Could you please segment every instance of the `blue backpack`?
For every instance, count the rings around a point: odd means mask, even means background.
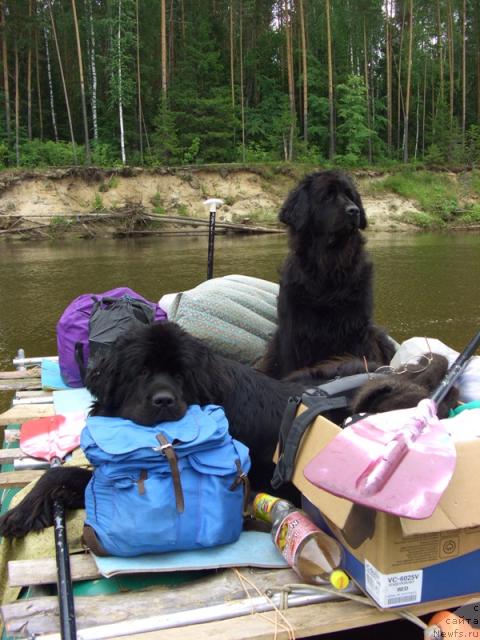
[[[120,418],[89,417],[81,436],[81,446],[86,456],[95,468],[85,493],[86,509],[84,541],[96,555],[133,556],[150,553],[197,549],[236,541],[242,531],[246,478],[250,465],[248,449],[230,436],[226,417],[222,408],[214,405],[201,406],[191,405],[182,420],[145,427]]]

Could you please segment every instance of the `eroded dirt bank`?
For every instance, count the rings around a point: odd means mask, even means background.
[[[27,234],[29,229],[56,232],[76,227],[81,220],[86,234],[87,222],[106,220],[106,213],[114,213],[103,230],[108,233],[123,225],[131,229],[138,225],[132,223],[132,216],[143,213],[141,228],[151,227],[154,232],[180,227],[179,223],[164,220],[170,216],[208,218],[208,209],[203,203],[206,198],[215,197],[223,199],[225,204],[219,209],[217,220],[249,226],[267,226],[276,225],[277,212],[288,192],[302,176],[301,171],[283,167],[254,169],[242,167],[194,167],[188,168],[151,170],[131,168],[108,170],[93,168],[78,168],[18,173],[5,173],[0,176],[0,235]],[[415,229],[401,220],[402,214],[416,210],[415,203],[391,194],[380,197],[371,194],[371,184],[379,177],[372,172],[357,172],[354,177],[362,196],[372,231],[399,231]]]

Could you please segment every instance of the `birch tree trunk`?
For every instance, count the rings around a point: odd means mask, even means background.
[[[2,58],[3,72],[4,88],[5,108],[6,130],[7,139],[10,139],[11,129],[10,102],[9,83],[8,51],[7,42],[6,16],[5,7],[5,0],[1,0],[0,11],[2,39]]]
[[[410,96],[411,88],[412,62],[413,31],[413,0],[409,0],[409,39],[407,65],[407,81],[405,101],[404,128],[403,153],[403,161],[408,163],[408,145],[409,123]]]
[[[64,94],[70,131],[70,135],[72,146],[73,159],[75,164],[77,164],[76,144],[74,136],[72,119],[67,89],[59,45],[51,4],[51,0],[48,0],[48,5],[54,39],[60,72]]]
[[[246,147],[245,124],[244,94],[244,81],[243,58],[243,20],[242,5],[240,2],[239,27],[239,46],[240,68],[240,97],[241,119],[242,145],[242,161],[245,162],[246,158]]]
[[[89,140],[89,132],[86,100],[82,53],[76,6],[76,1],[72,0],[72,8],[77,48],[78,64],[79,68],[80,86],[82,110],[83,125],[84,131],[85,153],[85,163],[90,165],[91,161],[90,147]]]
[[[364,16],[364,70],[366,93],[367,121],[367,125],[369,130],[368,139],[368,160],[371,164],[372,160],[372,141],[370,132],[372,124],[371,121],[370,88],[370,82],[368,62],[367,30],[366,23],[366,19]]]
[[[19,71],[19,67],[18,44],[17,37],[15,37],[14,44],[15,85],[15,142],[16,164],[18,166],[20,166],[20,147],[19,143],[20,121],[20,116]]]
[[[437,20],[437,45],[438,49],[439,69],[440,91],[440,98],[443,103],[444,100],[444,79],[443,56],[443,46],[442,42],[443,38],[441,17],[440,0],[437,0],[436,6]]]
[[[462,23],[462,126],[462,148],[465,149],[466,120],[466,47],[466,15],[467,11],[466,4],[466,0],[463,0]]]
[[[31,26],[32,8],[32,0],[29,0],[28,5],[29,33],[27,59],[27,129],[28,139],[32,140],[32,30]]]
[[[138,122],[139,144],[140,159],[142,163],[144,158],[143,153],[143,135],[142,128],[143,112],[142,105],[141,82],[140,59],[140,47],[139,24],[139,5],[138,0],[136,0],[135,10],[136,8],[136,55],[137,77],[137,89],[138,111]]]
[[[417,89],[416,112],[416,126],[415,139],[414,156],[415,161],[417,158],[419,144],[420,128],[420,83],[418,83]]]
[[[117,43],[118,67],[118,105],[119,115],[120,137],[121,158],[122,164],[126,164],[125,141],[123,111],[123,98],[122,75],[122,61],[121,38],[122,1],[123,0],[118,0],[118,20]]]
[[[162,99],[164,107],[166,107],[167,89],[167,53],[166,30],[166,4],[165,0],[161,0],[161,69]]]
[[[293,67],[292,31],[291,16],[288,4],[289,0],[285,0],[284,6],[285,16],[286,38],[288,88],[289,92],[290,120],[288,150],[288,155],[287,160],[290,161],[293,159],[293,145],[295,126],[296,113],[295,104],[295,93]]]
[[[447,0],[447,36],[448,42],[449,64],[449,104],[450,124],[451,128],[453,125],[454,99],[454,57],[453,34],[453,21],[451,0]]]
[[[400,37],[397,70],[398,75],[397,86],[397,149],[400,148],[401,124],[402,106],[403,108],[403,116],[405,112],[403,100],[402,83],[402,71],[403,49],[403,45],[406,5],[405,1],[403,8]]]
[[[92,0],[88,0],[90,36],[88,49],[90,81],[91,107],[92,114],[93,134],[94,140],[98,141],[98,127],[97,104],[97,82],[96,59],[96,48],[94,24],[93,15]]]
[[[390,1],[387,0],[387,7],[385,27],[386,31],[386,77],[387,99],[387,145],[390,154],[392,151],[393,109],[392,98],[392,41],[390,21]]]
[[[46,55],[47,69],[48,84],[49,88],[50,108],[51,115],[52,121],[52,126],[54,134],[55,141],[58,142],[59,141],[57,124],[56,117],[54,98],[53,84],[51,68],[51,64],[49,48],[48,39],[48,31],[46,27],[43,30],[44,34]]]
[[[332,48],[332,43],[330,17],[330,0],[325,0],[327,36],[327,50],[328,72],[328,88],[329,110],[329,159],[333,160],[335,153],[335,126],[334,105],[333,82],[333,71]]]
[[[229,13],[229,27],[230,49],[230,84],[231,94],[232,110],[235,114],[235,98],[234,75],[234,33],[233,10],[233,0],[230,0]]]
[[[307,49],[305,25],[303,0],[298,0],[299,2],[300,21],[301,43],[302,56],[303,94],[303,137],[305,144],[308,144],[308,78],[307,55]]]
[[[41,89],[40,72],[40,68],[38,46],[38,33],[35,29],[35,50],[36,74],[37,94],[39,117],[39,124],[40,138],[42,141],[44,136],[43,125],[43,119],[42,96]]]

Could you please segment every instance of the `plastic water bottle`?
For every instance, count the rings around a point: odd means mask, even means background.
[[[349,583],[349,579],[345,572],[339,568],[343,560],[343,549],[337,541],[319,529],[302,510],[297,509],[291,502],[263,493],[258,493],[254,498],[252,508],[255,517],[272,525],[271,533],[273,541],[288,563],[305,582],[315,584],[325,584],[329,583],[337,589],[345,589]]]

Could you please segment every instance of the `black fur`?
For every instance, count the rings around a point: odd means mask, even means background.
[[[215,354],[208,346],[173,323],[164,322],[139,329],[119,338],[111,351],[101,357],[87,375],[86,386],[97,399],[90,412],[94,415],[128,418],[142,425],[149,426],[163,421],[182,418],[189,404],[217,404],[223,406],[229,422],[231,435],[249,446],[253,467],[249,474],[251,485],[258,490],[271,491],[270,481],[274,467],[272,459],[285,406],[291,395],[299,394],[313,382],[306,375],[303,381],[278,381],[248,366]],[[55,495],[67,501],[67,506],[83,507],[83,493],[91,475],[88,470],[71,468],[61,468],[47,471],[34,488],[18,506],[0,518],[0,534],[9,537],[21,537],[29,531],[42,529],[52,523],[51,502]],[[299,502],[299,492],[291,484],[278,493],[289,499]],[[337,411],[330,414],[331,419],[341,421],[345,413]],[[349,371],[357,373],[363,369],[363,363],[359,361],[356,368],[349,364]],[[317,371],[316,382],[321,381],[321,373]]]
[[[183,417],[188,404],[218,404],[223,406],[229,421],[231,434],[249,447],[252,460],[250,479],[254,489],[271,491],[270,482],[274,468],[272,459],[285,406],[290,396],[300,394],[313,383],[309,372],[301,372],[296,380],[277,381],[250,367],[215,354],[208,346],[170,321],[137,330],[118,339],[113,349],[99,360],[87,375],[87,387],[97,399],[92,408],[92,414],[125,417],[147,426],[169,419]],[[84,490],[91,476],[90,471],[74,467],[61,467],[47,471],[21,503],[0,518],[0,536],[21,537],[30,531],[38,531],[53,523],[52,504],[54,498],[62,499],[68,509],[84,507]],[[385,411],[399,404],[414,406],[420,396],[425,397],[438,382],[445,368],[431,367],[415,387],[417,396],[405,394],[413,383],[411,374],[393,375],[368,384],[367,391],[356,398],[355,410]],[[335,375],[361,373],[364,365],[362,360],[342,362],[338,360],[315,369],[313,384],[317,384]],[[276,493],[299,504],[299,493],[289,484]],[[325,415],[339,424],[349,412],[337,409]]]
[[[415,407],[421,399],[429,396],[434,389],[438,386],[448,369],[448,361],[444,356],[437,354],[432,354],[432,360],[428,367],[423,371],[416,373],[405,371],[387,376],[383,379],[376,379],[366,383],[357,393],[352,402],[352,413],[380,413],[393,410]],[[452,387],[437,409],[438,418],[447,418],[450,409],[457,405],[459,393],[457,387]],[[398,370],[403,371],[402,366]]]
[[[394,353],[394,347],[384,332],[372,324],[373,301],[372,296],[372,265],[367,258],[361,230],[366,228],[367,222],[360,196],[349,177],[341,172],[333,170],[313,173],[305,177],[289,195],[280,212],[279,219],[288,226],[290,252],[282,267],[278,300],[278,327],[257,368],[273,377],[282,378],[299,369],[313,366],[332,357],[346,354],[388,364]]]

